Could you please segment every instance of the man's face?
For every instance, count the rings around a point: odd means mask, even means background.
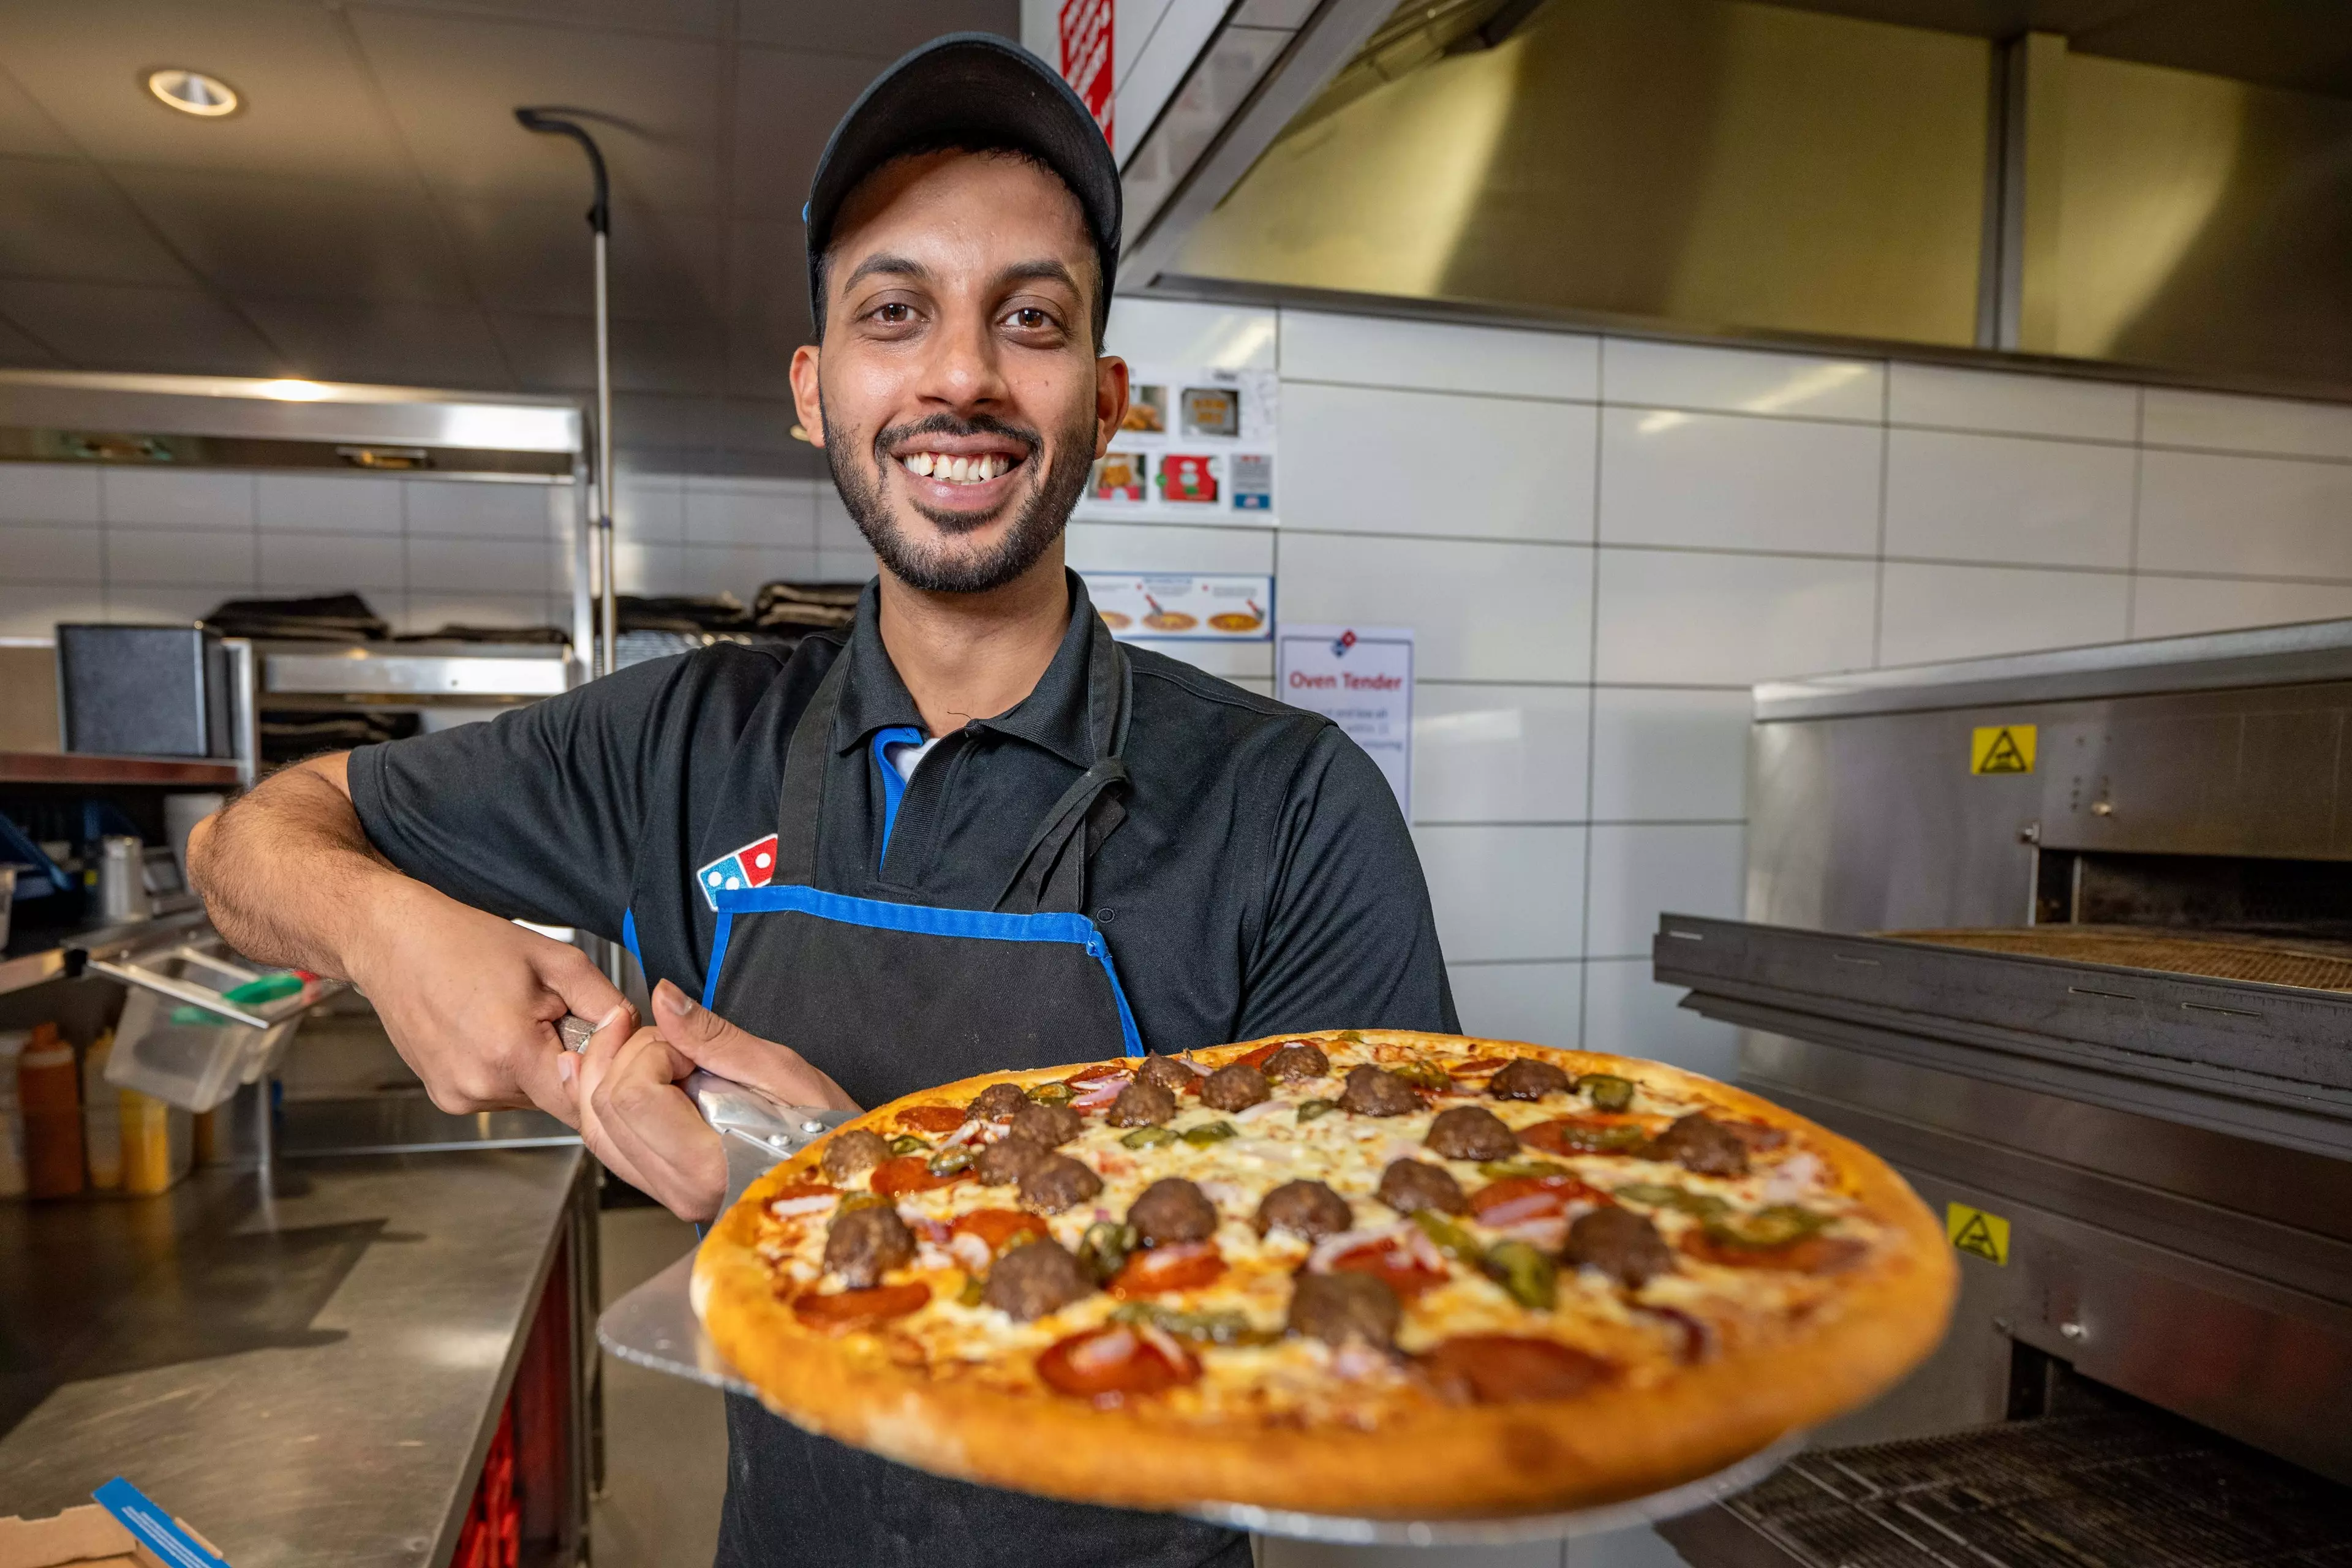
[[[844,501],[888,572],[913,587],[973,594],[1005,584],[1035,565],[1054,542],[1127,407],[1127,368],[1119,359],[1097,356],[1092,324],[1096,257],[1076,199],[1054,175],[1018,157],[948,152],[901,160],[880,171],[856,192],[834,234],[823,345],[797,350],[791,374],[803,424],[824,448]]]

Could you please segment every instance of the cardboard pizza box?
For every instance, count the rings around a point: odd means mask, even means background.
[[[73,1508],[47,1519],[0,1518],[0,1568],[228,1568],[216,1549],[185,1524],[163,1512],[126,1480],[117,1478],[95,1493],[98,1503]]]

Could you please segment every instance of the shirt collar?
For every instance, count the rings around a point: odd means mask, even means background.
[[[978,726],[1040,746],[1081,770],[1096,760],[1097,745],[1089,728],[1087,683],[1094,637],[1111,635],[1094,610],[1081,577],[1066,570],[1070,608],[1068,626],[1051,662],[1029,695],[1002,716],[978,721]],[[851,662],[832,738],[835,751],[845,753],[863,745],[877,730],[903,725],[922,728],[919,710],[889,658],[878,631],[878,579],[868,583],[860,597],[846,651]]]

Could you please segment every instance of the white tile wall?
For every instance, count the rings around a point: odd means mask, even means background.
[[[1882,432],[1872,426],[1612,407],[1601,414],[1600,538],[1607,542],[1871,555],[1878,539]]]
[[[1888,555],[2129,569],[2137,453],[2131,447],[1899,428],[1888,432],[1885,548]]]
[[[1737,1031],[1731,1026],[1704,1018],[1677,1005],[1684,994],[1682,988],[1659,984],[1653,976],[1651,961],[1647,956],[1593,961],[1585,965],[1582,979],[1582,1044],[1589,1049],[1663,1059],[1714,1078],[1729,1079],[1738,1073]]]
[[[2352,617],[2352,584],[2326,584],[2141,575],[2136,579],[2132,637],[2155,637],[2189,635],[2246,626]]]
[[[1759,415],[1878,421],[1883,416],[1886,368],[1879,363],[1774,353],[1684,345],[1612,338],[1602,343],[1601,395],[1607,403]]]
[[[1357,385],[1591,401],[1599,395],[1599,339],[1580,335],[1386,320],[1291,310],[1282,320],[1281,370],[1286,382],[1327,381]]]
[[[2149,387],[2145,394],[2143,439],[2151,446],[2175,446],[2229,451],[2352,458],[2352,406]]]
[[[2137,565],[2142,570],[2352,579],[2352,531],[2344,521],[2352,513],[2352,464],[2149,449],[2143,455]]]
[[[1591,542],[1593,518],[1594,409],[1589,405],[1307,384],[1286,384],[1281,402],[1281,458],[1286,474],[1304,477],[1285,481],[1282,520],[1286,526],[1457,537]]]
[[[1412,830],[1429,882],[1441,942],[1449,958],[1457,963],[1517,960],[1562,960],[1580,956],[1585,949],[1582,900],[1586,829],[1577,826],[1421,826]]]
[[[1603,548],[1598,554],[1596,677],[1604,683],[1744,685],[1770,677],[1864,667],[1871,664],[1876,568],[1869,560]]]
[[[2126,384],[1900,363],[1891,365],[1888,414],[1892,424],[2033,436],[2129,442],[2136,438],[2140,389]]]
[[[1885,569],[1881,659],[1890,666],[2120,640],[2128,635],[2129,579],[2126,574],[1889,563]]]
[[[1580,1040],[1581,992],[1588,965],[1580,962],[1522,963],[1472,963],[1451,962],[1447,973],[1464,1032],[1489,1038],[1515,1039],[1573,1049]]]
[[[1591,882],[1585,953],[1592,958],[1646,955],[1662,912],[1736,918],[1740,913],[1743,884],[1743,826],[1738,824],[1598,824],[1590,830]]]
[[[1752,700],[1748,691],[1603,686],[1593,696],[1591,812],[1596,822],[1737,821],[1744,817],[1744,765]]]
[[[1278,541],[1280,616],[1291,621],[1408,625],[1417,627],[1416,674],[1427,679],[1581,682],[1590,668],[1592,551],[1583,547],[1431,540],[1285,531]]]
[[[1587,818],[1591,693],[1579,686],[1418,682],[1414,695],[1413,811],[1420,823],[1575,823]]]

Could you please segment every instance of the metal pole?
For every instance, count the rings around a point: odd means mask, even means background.
[[[596,362],[595,459],[592,479],[595,499],[591,525],[595,531],[594,559],[598,568],[596,646],[588,663],[592,676],[608,674],[616,668],[616,608],[614,568],[613,485],[609,348],[607,253],[609,228],[609,188],[605,165],[597,144],[583,127],[555,110],[524,107],[515,110],[517,122],[533,132],[564,135],[579,142],[590,160],[595,197],[587,216],[593,237]]]

